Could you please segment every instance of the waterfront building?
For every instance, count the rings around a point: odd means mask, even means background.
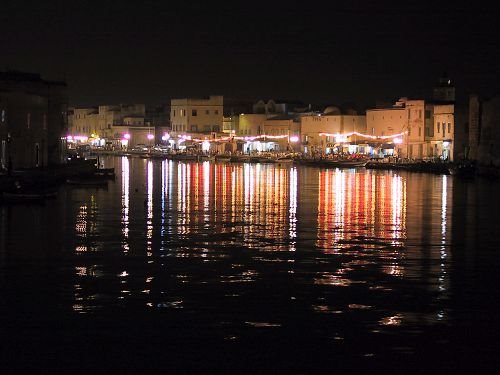
[[[97,107],[81,108],[72,107],[69,109],[68,122],[68,133],[72,136],[78,137],[77,139],[89,138],[93,134],[99,134],[99,111]]]
[[[300,117],[294,114],[284,114],[271,117],[264,121],[263,133],[265,137],[263,141],[265,150],[274,151],[295,151],[292,147],[291,143],[295,143],[298,141],[300,134]]]
[[[223,96],[210,96],[203,98],[195,98],[171,99],[171,106],[170,119],[171,127],[170,140],[174,148],[182,149],[196,146],[195,140],[206,141],[214,141],[225,135],[222,131],[223,127]]]
[[[474,94],[469,96],[468,121],[468,158],[472,160],[477,160],[478,156],[478,150],[480,138],[481,122],[481,103],[478,96]]]
[[[124,148],[133,147],[137,145],[148,145],[153,146],[160,142],[161,135],[168,132],[168,121],[166,107],[150,107],[143,104],[120,104],[118,105],[99,105],[98,107],[80,108],[72,108],[69,117],[69,136],[72,141],[79,142],[88,143],[94,146],[105,147],[109,149]],[[158,128],[159,132],[155,132]]]
[[[477,160],[479,165],[489,167],[495,167],[500,168],[500,127],[498,126],[500,122],[500,96],[497,96],[490,99],[482,101],[480,106],[481,110],[477,112],[480,113],[479,130],[479,142],[477,148]]]
[[[65,136],[67,129],[67,86],[65,82],[59,82],[43,80],[39,74],[35,74],[12,71],[0,72],[0,164],[3,169],[15,168],[34,168],[60,164],[65,162]]]
[[[358,135],[366,133],[366,115],[359,115],[354,111],[350,110],[342,112],[338,107],[333,106],[329,106],[321,113],[312,113],[304,115],[300,117],[300,135],[304,154],[309,154],[352,153],[360,152],[365,153],[367,149],[366,139]]]
[[[425,155],[426,150],[424,149],[425,139],[424,128],[425,104],[425,100],[410,100],[407,98],[400,98],[392,107],[370,109],[366,111],[366,118],[367,132],[373,143],[377,143],[377,146],[382,149],[385,156],[392,155],[403,158],[422,159]]]
[[[435,159],[453,161],[461,150],[455,147],[455,89],[452,80],[444,75],[433,89],[433,95],[432,100],[400,98],[395,104],[381,108],[370,109],[366,111],[368,135],[375,137],[375,141],[379,142],[383,147],[385,155],[392,154],[399,157],[418,160]]]

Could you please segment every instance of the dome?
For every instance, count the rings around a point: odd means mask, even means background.
[[[324,109],[323,114],[328,115],[340,115],[341,113],[340,109],[338,107],[334,106],[329,106]]]

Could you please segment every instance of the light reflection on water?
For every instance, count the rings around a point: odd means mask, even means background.
[[[454,181],[451,177],[364,170],[341,170],[249,164],[190,163],[123,158],[109,159],[116,166],[117,178],[105,189],[79,189],[64,187],[53,205],[36,208],[23,206],[1,208],[2,265],[17,261],[5,256],[17,248],[19,258],[32,256],[28,251],[37,240],[44,245],[47,258],[61,257],[60,306],[66,304],[76,313],[96,314],[125,308],[134,311],[184,311],[200,318],[209,326],[223,326],[223,337],[236,340],[245,335],[246,329],[284,330],[318,328],[312,336],[341,341],[349,337],[351,329],[367,337],[398,329],[401,335],[423,333],[429,325],[450,324],[452,272],[452,236],[454,228]],[[41,231],[53,232],[53,220],[65,232],[59,242],[39,236]],[[39,224],[26,227],[31,236],[25,236],[12,224],[27,219]],[[297,323],[289,314],[300,317],[301,323]],[[53,218],[43,210],[53,210]],[[43,214],[53,219],[44,221]],[[373,346],[370,355],[378,350]]]

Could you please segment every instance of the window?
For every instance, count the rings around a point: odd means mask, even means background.
[[[176,110],[173,110],[173,117],[177,116],[176,115]]]
[[[448,123],[448,133],[451,133],[451,123]]]
[[[210,132],[210,125],[204,125],[203,130],[206,132]]]
[[[215,115],[218,115],[220,113],[218,112],[220,111],[216,110],[214,111]]]
[[[194,109],[192,111],[192,116],[197,116],[197,111],[198,110]]]
[[[27,115],[27,126],[28,130],[30,127],[31,119],[31,115],[29,112]]]
[[[418,135],[420,138],[421,134],[421,127],[419,127]]]
[[[209,110],[206,110],[205,113],[207,115],[209,115]]]
[[[193,132],[197,132],[198,130],[198,126],[193,124],[192,126],[191,124],[191,131]]]
[[[438,122],[437,125],[437,133],[440,133],[440,122]]]
[[[408,136],[412,135],[411,134],[411,126],[409,126],[408,129]]]

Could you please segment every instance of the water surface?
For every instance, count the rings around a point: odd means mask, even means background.
[[[357,169],[336,169],[250,164],[173,162],[124,157],[105,159],[106,165],[116,167],[117,177],[105,188],[61,186],[58,197],[41,205],[0,205],[0,322],[2,329],[2,359],[9,371],[62,372],[134,372],[259,373],[266,372],[317,373],[374,371],[443,373],[486,372],[496,366],[497,301],[499,224],[498,181],[478,179],[469,182],[452,176]]]

